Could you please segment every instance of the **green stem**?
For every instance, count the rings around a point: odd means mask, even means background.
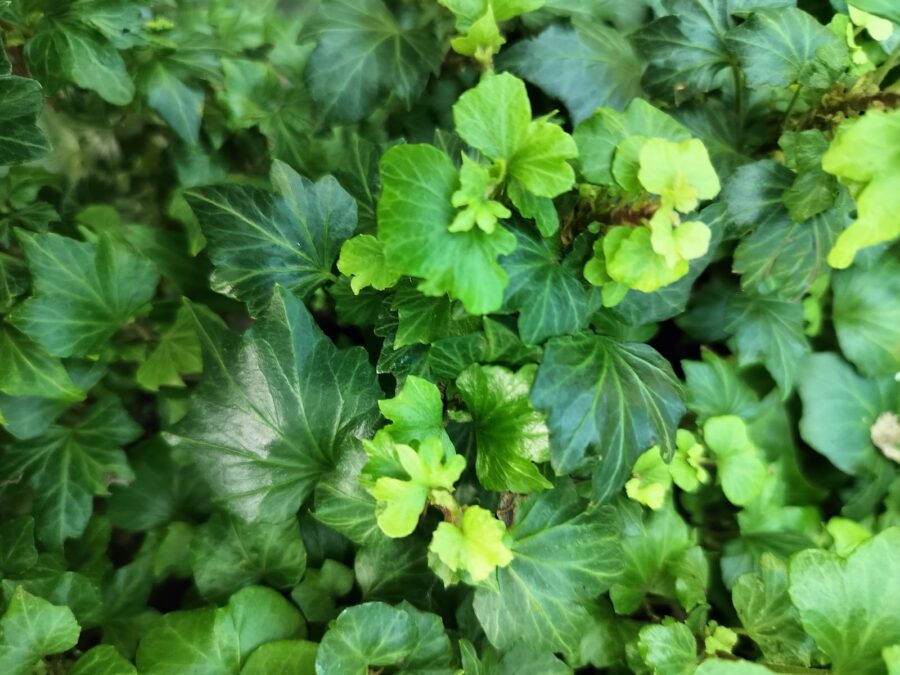
[[[735,92],[735,106],[737,111],[739,128],[739,145],[742,145],[746,115],[745,104],[743,76],[740,66],[736,62],[732,62],[731,66]]]
[[[799,95],[802,89],[802,84],[798,85],[793,95],[785,112],[785,119],[789,118],[792,111],[799,98]]]

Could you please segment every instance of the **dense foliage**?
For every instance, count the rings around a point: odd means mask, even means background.
[[[152,675],[551,675],[584,672],[732,675],[821,672],[849,675],[900,674],[900,259],[891,244],[900,233],[900,7],[892,0],[619,0],[0,0],[0,674]]]

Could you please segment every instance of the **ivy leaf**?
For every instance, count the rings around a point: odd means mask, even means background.
[[[246,523],[228,514],[217,513],[197,529],[191,541],[190,560],[195,582],[202,596],[213,601],[219,601],[247,586],[263,582],[277,588],[289,588],[298,583],[306,567],[307,557],[296,518],[292,517],[280,523]]]
[[[862,10],[890,20],[896,23],[900,23],[900,10],[892,2],[892,0],[854,0],[853,6]]]
[[[637,648],[643,661],[656,673],[664,673],[674,675],[693,675],[697,667],[697,642],[690,628],[686,625],[667,618],[662,624],[645,626],[640,630]]]
[[[436,148],[425,145],[406,145],[393,148],[382,157],[381,170],[383,190],[378,205],[378,235],[384,244],[386,259],[397,271],[426,279],[418,288],[427,295],[437,296],[446,293],[462,301],[467,311],[473,314],[484,314],[497,310],[501,305],[507,276],[497,261],[498,256],[510,253],[515,248],[516,238],[499,224],[491,235],[478,228],[465,232],[452,233],[448,229],[456,214],[450,200],[458,185],[458,173],[449,158]]]
[[[574,183],[574,171],[567,161],[577,156],[577,148],[572,138],[560,127],[543,119],[532,120],[532,110],[524,83],[510,74],[505,73],[484,78],[475,88],[464,93],[452,108],[457,132],[464,141],[491,159],[505,161],[507,173],[531,192],[540,197],[554,197],[571,188]],[[498,109],[503,117],[502,121],[497,119]]]
[[[745,293],[734,297],[728,313],[725,329],[734,336],[738,359],[741,366],[758,363],[764,364],[778,386],[784,400],[788,397],[793,387],[799,365],[810,349],[804,330],[803,305],[770,296],[751,295]]]
[[[335,468],[343,453],[356,445],[356,437],[369,435],[376,416],[375,402],[380,392],[365,353],[360,349],[339,351],[321,332],[302,303],[284,289],[277,289],[271,303],[246,338],[231,334],[220,322],[193,311],[204,352],[204,377],[192,396],[190,411],[167,436],[174,447],[187,449],[208,478],[213,492],[234,512],[249,520],[281,521],[294,514],[318,482]]]
[[[199,373],[202,369],[201,345],[194,326],[193,318],[190,311],[185,305],[177,310],[174,322],[161,332],[159,342],[138,369],[135,376],[138,384],[151,391],[158,391],[161,386],[178,387],[186,386],[181,375]]]
[[[791,559],[789,575],[791,600],[798,609],[804,627],[831,662],[832,672],[840,674],[857,673],[861,675],[884,673],[884,663],[881,656],[881,649],[900,642],[900,625],[897,621],[897,608],[900,604],[900,578],[883,572],[900,566],[900,528],[888,528],[860,546],[845,559],[833,553],[814,549],[802,551]]]
[[[117,399],[107,398],[97,403],[86,412],[74,426],[53,426],[45,433],[34,440],[16,443],[7,448],[0,463],[4,476],[26,476],[35,498],[35,516],[38,535],[47,546],[59,549],[67,538],[81,536],[92,513],[93,497],[107,495],[110,482],[129,481],[133,476],[125,455],[120,446],[134,441],[142,431],[129,417]]]
[[[70,675],[136,675],[137,671],[130,661],[126,660],[114,646],[107,644],[102,644],[94,647],[85,652],[75,663],[70,671]]]
[[[437,72],[442,55],[442,44],[425,28],[411,27],[395,18],[381,0],[335,0],[322,6],[317,14],[314,30],[317,46],[307,62],[306,78],[313,96],[325,115],[339,122],[359,121],[369,113],[385,90],[389,90],[408,106],[421,92],[427,81],[429,72]]]
[[[197,85],[187,83],[182,75],[177,60],[159,60],[149,68],[142,85],[146,92],[147,104],[156,111],[184,142],[192,145],[198,143],[205,98],[204,90]]]
[[[505,300],[507,307],[520,312],[518,324],[521,337],[528,344],[538,344],[550,337],[579,331],[585,328],[594,309],[591,292],[585,289],[581,274],[583,256],[574,251],[564,258],[558,246],[550,241],[533,237],[517,230],[513,232],[518,242],[516,249],[500,261],[509,277]]]
[[[53,234],[34,234],[21,231],[17,234],[23,246],[33,281],[34,295],[16,308],[10,316],[12,323],[55,356],[87,356],[96,354],[106,347],[109,339],[119,329],[131,321],[135,315],[154,295],[158,278],[154,264],[103,237],[96,245]]]
[[[553,339],[548,343],[530,396],[536,408],[547,413],[551,436],[551,460],[555,471],[565,474],[591,467],[595,472],[595,499],[601,501],[617,491],[629,477],[633,465],[639,455],[653,445],[659,444],[664,456],[670,456],[675,447],[675,432],[678,422],[685,411],[681,386],[667,361],[648,345],[622,342],[602,336],[585,333]]]
[[[717,461],[718,473],[726,498],[735,505],[745,506],[754,500],[761,492],[767,476],[767,468],[760,457],[757,449],[750,440],[745,422],[739,417],[731,415],[708,418],[703,428],[704,439]]]
[[[249,655],[241,670],[241,675],[272,675],[277,672],[285,675],[314,675],[318,644],[304,640],[279,640],[262,644]]]
[[[825,89],[832,83],[828,67],[832,67],[834,75],[845,66],[847,59],[846,48],[834,34],[809,14],[797,8],[787,7],[776,9],[761,9],[756,11],[740,26],[729,32],[726,38],[726,45],[739,59],[749,86],[757,87],[768,85],[781,88],[792,84],[802,84]],[[828,62],[823,62],[819,55],[826,55]],[[835,52],[844,59],[837,61]]]
[[[82,88],[94,91],[108,103],[121,106],[129,104],[134,97],[135,89],[123,59],[116,48],[91,27],[67,18],[61,21],[53,20],[28,41],[25,48],[25,53],[32,71],[40,82],[52,83],[51,89],[59,89],[62,78]]]
[[[220,675],[240,672],[240,645],[238,632],[230,614],[226,609],[204,608],[194,610],[170,612],[159,618],[143,636],[138,647],[135,661],[139,672],[151,675],[174,675],[187,672],[203,675]]]
[[[473,418],[477,451],[476,470],[480,483],[489,490],[525,493],[553,487],[540,473],[532,462],[546,461],[549,457],[549,435],[544,416],[533,408],[528,398],[534,376],[534,366],[526,366],[516,373],[502,367],[472,365],[460,374],[456,381],[462,398]]]
[[[519,506],[516,521],[511,530],[513,559],[509,566],[496,570],[496,586],[477,588],[474,602],[475,612],[491,643],[499,649],[507,649],[522,640],[536,649],[571,654],[576,651],[590,619],[586,605],[596,596],[607,589],[621,571],[620,553],[616,541],[619,534],[610,507],[584,508],[571,483],[563,482],[556,489],[532,496]]]
[[[723,415],[735,415],[746,420],[756,417],[760,406],[759,398],[755,391],[742,379],[736,362],[718,356],[710,350],[703,350],[701,354],[702,361],[681,361],[682,368],[685,373],[688,409],[696,415],[701,423],[711,417]]]
[[[809,667],[812,659],[814,644],[803,628],[798,611],[791,602],[788,592],[788,573],[786,564],[777,557],[765,552],[760,559],[760,572],[745,574],[737,578],[732,590],[732,599],[739,618],[748,635],[760,648],[767,661],[774,664]]]
[[[809,356],[803,362],[798,379],[800,396],[803,403],[803,415],[800,420],[800,434],[807,443],[845,473],[855,474],[870,461],[875,452],[870,437],[870,429],[881,412],[895,409],[895,405],[888,395],[890,384],[880,388],[876,382],[859,377],[850,366],[833,353],[817,353]]]
[[[71,402],[76,402],[85,399],[85,393],[73,383],[68,373],[59,360],[49,355],[40,347],[10,326],[0,326],[0,391],[10,396],[23,397],[31,396]]]
[[[19,586],[15,591],[0,621],[0,670],[11,675],[26,675],[35,671],[44,656],[65,652],[75,646],[79,636],[80,628],[70,608],[56,606],[41,598],[33,596]]]
[[[353,234],[357,223],[356,203],[332,177],[325,177],[314,183],[302,177],[277,159],[272,166],[272,181],[279,191],[275,194],[251,186],[227,185],[191,189],[186,194],[207,239],[210,258],[216,268],[212,278],[213,289],[246,302],[252,314],[262,312],[272,297],[273,288],[277,283],[301,297],[309,296],[316,288],[333,278],[332,267],[343,242]]]
[[[900,371],[900,263],[889,254],[884,254],[872,265],[868,267],[857,265],[848,270],[835,274],[833,281],[834,300],[833,305],[833,321],[842,352],[866,375],[877,377]]]
[[[229,614],[237,633],[242,661],[264,643],[272,641],[306,637],[306,625],[298,609],[280,593],[270,588],[262,586],[245,586],[231,596],[223,610]]]
[[[384,290],[393,286],[398,282],[401,275],[392,268],[385,256],[383,243],[372,235],[364,234],[353,237],[345,242],[341,249],[337,265],[340,272],[345,275],[351,277],[351,289],[356,295],[364,288],[371,287],[377,290]]]
[[[640,66],[637,56],[623,35],[599,22],[576,22],[574,29],[552,24],[534,38],[518,42],[500,56],[499,65],[541,88],[549,95],[562,100],[576,125],[600,107],[621,109],[640,94]]]
[[[454,523],[446,522],[439,523],[432,536],[428,551],[439,560],[439,567],[448,569],[450,574],[445,576],[454,580],[458,574],[465,573],[472,582],[477,583],[483,582],[499,567],[507,567],[514,556],[504,541],[506,534],[506,526],[489,511],[476,505],[466,507],[458,526]],[[440,568],[437,573],[444,577]]]
[[[402,605],[395,608],[380,602],[373,602],[354,606],[344,610],[322,638],[316,661],[316,672],[320,675],[368,675],[369,667],[394,666],[402,672],[431,672],[442,675],[451,673],[452,649],[439,617]]]
[[[436,385],[424,379],[414,376],[408,376],[394,398],[379,401],[378,405],[382,415],[392,422],[383,428],[395,441],[402,443],[420,442],[432,437],[440,437],[445,446],[451,444],[444,430],[443,413],[443,403],[440,391]]]
[[[0,74],[0,152],[0,166],[6,166],[34,160],[44,155],[49,149],[49,144],[43,132],[38,125],[38,119],[41,113],[43,101],[41,85],[35,80]]]

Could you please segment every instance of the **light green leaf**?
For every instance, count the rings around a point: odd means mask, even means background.
[[[75,646],[79,636],[80,628],[69,608],[56,606],[27,592],[20,585],[15,591],[0,621],[0,671],[13,675],[29,675],[37,670],[42,657],[67,651]]]
[[[561,100],[565,105],[574,123],[578,124],[600,107],[621,109],[640,94],[640,63],[632,47],[621,33],[599,22],[578,21],[574,29],[558,25],[551,25],[534,38],[519,41],[503,53],[499,60],[500,65],[539,87],[550,96]]]
[[[393,286],[398,282],[401,274],[392,268],[385,257],[383,243],[372,235],[362,234],[347,240],[342,246],[337,264],[339,271],[343,274],[351,277],[351,288],[356,295],[364,288],[371,287],[377,290],[384,290]]]
[[[378,406],[383,416],[392,421],[383,429],[396,441],[402,443],[420,442],[435,436],[445,439],[445,445],[450,443],[444,430],[443,413],[443,403],[440,391],[436,385],[424,379],[414,376],[408,376],[399,390],[393,398],[379,401]]]
[[[526,493],[552,487],[551,483],[541,475],[532,462],[542,462],[549,459],[549,433],[544,416],[533,408],[528,398],[534,376],[534,366],[527,366],[516,372],[497,366],[472,365],[460,374],[456,381],[462,398],[473,418],[477,454],[476,470],[480,483],[489,490]]]
[[[752,13],[747,21],[727,34],[725,39],[728,49],[736,55],[740,62],[749,85],[754,87],[767,86],[782,87],[798,83],[824,89],[836,78],[837,72],[847,66],[846,46],[827,28],[819,23],[814,17],[800,9],[792,7],[774,9],[761,9]],[[842,61],[835,61],[837,55],[843,56]],[[828,61],[820,58],[819,54],[824,54]]]
[[[760,664],[741,660],[735,660],[709,659],[700,664],[694,675],[775,675],[776,672]]]
[[[342,245],[354,232],[357,222],[356,203],[332,177],[325,177],[314,183],[296,173],[285,163],[274,161],[271,178],[277,189],[277,195],[251,186],[225,185],[191,189],[186,194],[207,239],[210,258],[216,268],[212,280],[213,289],[246,302],[253,315],[263,311],[271,298],[274,286],[279,284],[301,297],[309,296],[316,288],[333,278],[332,267]]]
[[[690,628],[669,618],[661,624],[644,626],[640,631],[638,643],[638,651],[645,664],[650,667],[653,673],[669,675],[693,675],[697,666],[697,642]]]
[[[509,278],[505,299],[506,305],[520,313],[518,324],[520,335],[527,344],[538,344],[550,337],[576,332],[585,328],[594,307],[591,294],[585,289],[581,274],[583,256],[576,250],[564,258],[559,246],[551,241],[535,238],[516,229],[515,234],[518,244],[514,252],[500,260]]]
[[[306,637],[306,625],[298,609],[282,595],[273,589],[262,586],[246,586],[231,596],[223,610],[229,614],[236,630],[240,649],[240,654],[242,661],[259,646],[271,641]]]
[[[54,426],[34,440],[16,443],[6,449],[0,461],[0,474],[7,476],[24,476],[33,492],[36,524],[39,537],[48,547],[59,548],[67,538],[80,536],[91,517],[94,496],[107,496],[109,485],[114,482],[128,482],[133,476],[125,455],[120,446],[135,441],[142,429],[133,422],[117,399],[108,398],[93,404],[73,426]]]
[[[760,560],[760,572],[739,576],[732,589],[733,603],[742,624],[748,635],[760,648],[767,661],[774,664],[793,665],[809,667],[815,646],[801,624],[799,613],[793,605],[788,594],[788,573],[786,563],[770,553],[764,553]]]
[[[537,494],[518,506],[515,525],[511,529],[513,560],[509,566],[496,571],[496,584],[491,587],[480,587],[476,592],[474,604],[475,612],[491,643],[499,649],[507,649],[522,640],[536,649],[574,654],[590,621],[586,604],[594,597],[607,589],[621,571],[621,558],[617,541],[618,533],[612,511],[607,507],[585,509],[571,483],[563,482],[554,490]]]
[[[626,482],[625,487],[626,493],[629,498],[654,510],[661,509],[672,484],[672,478],[667,465],[660,454],[658,448],[653,447],[639,456],[632,470],[632,478]]]
[[[138,369],[135,376],[138,384],[151,391],[158,391],[161,386],[184,387],[183,374],[196,374],[202,370],[201,344],[195,328],[191,312],[185,305],[178,309],[174,322],[161,331],[159,342]]]
[[[888,253],[884,253],[871,267],[855,266],[849,270],[836,273],[833,280],[834,301],[833,308],[833,321],[842,352],[866,375],[874,377],[884,376],[900,371],[900,262]]]
[[[892,0],[854,0],[852,5],[857,8],[876,15],[890,20],[896,23],[900,23],[900,10],[893,4]]]
[[[44,347],[51,354],[57,356],[86,356],[96,354],[107,346],[109,338],[119,329],[131,321],[135,315],[154,295],[158,277],[155,267],[150,261],[103,237],[98,244],[90,244],[54,234],[34,234],[19,232],[33,280],[34,295],[16,308],[10,317],[14,325]]]
[[[702,429],[707,446],[716,458],[719,478],[726,497],[729,501],[738,506],[746,506],[761,493],[767,474],[767,467],[760,457],[757,449],[749,438],[746,424],[740,417],[730,415],[709,418]]]
[[[230,612],[226,609],[205,608],[193,610],[170,612],[159,618],[143,636],[138,646],[135,660],[139,673],[150,675],[183,675],[188,672],[194,675],[234,675],[239,672],[241,654],[239,636]]]
[[[790,560],[790,598],[798,609],[803,626],[830,661],[833,673],[864,675],[885,673],[885,666],[880,652],[883,648],[900,642],[900,622],[897,617],[900,604],[900,578],[885,571],[897,569],[900,564],[900,529],[889,528],[861,545],[847,558],[843,559],[835,554],[819,550],[802,551]]]
[[[505,525],[489,511],[476,505],[471,505],[465,508],[459,525],[448,522],[439,523],[432,536],[428,551],[439,559],[441,568],[448,568],[452,574],[447,576],[454,580],[461,574],[475,583],[483,582],[499,567],[506,567],[513,560],[513,555],[504,540],[507,534]]]
[[[34,80],[4,74],[0,74],[0,151],[0,166],[6,166],[34,160],[44,155],[49,149],[49,144],[43,132],[37,124],[42,108],[43,99],[41,85]]]
[[[59,360],[49,355],[40,347],[10,326],[0,326],[0,391],[10,396],[24,397],[29,396],[72,402],[76,402],[85,399],[85,393],[73,383],[68,373]]]
[[[682,213],[689,213],[697,209],[699,200],[707,200],[716,196],[720,189],[719,179],[711,163],[705,146],[700,140],[692,139],[677,143],[661,138],[651,138],[641,145],[639,157],[640,166],[638,177],[642,186],[650,192],[661,196],[663,210],[673,207]]]
[[[280,523],[246,523],[235,517],[217,513],[197,529],[190,545],[190,559],[195,582],[200,593],[209,600],[219,601],[247,586],[262,582],[277,588],[292,587],[298,583],[306,567],[306,552],[300,536],[300,531],[296,518],[290,518]]]
[[[318,647],[317,643],[301,640],[278,640],[263,644],[251,653],[240,672],[243,675],[316,675],[315,664]]]
[[[70,675],[136,675],[137,671],[134,666],[127,660],[122,655],[113,645],[103,644],[92,648],[83,654],[77,661],[70,671]]]
[[[591,467],[595,472],[595,499],[602,501],[621,488],[638,456],[652,445],[659,444],[665,457],[670,456],[674,449],[677,424],[684,412],[681,386],[667,361],[648,345],[622,342],[598,335],[581,334],[552,339],[548,344],[533,387],[531,398],[536,408],[547,413],[551,436],[551,456],[554,469],[561,474]]]
[[[318,45],[310,57],[306,69],[306,78],[313,96],[324,114],[336,121],[351,122],[365,117],[388,89],[407,106],[418,96],[426,84],[429,74],[438,70],[443,51],[441,43],[427,29],[409,25],[396,19],[381,0],[334,0],[320,7],[313,33]]]
[[[483,314],[497,310],[501,305],[507,276],[497,261],[498,256],[512,252],[516,244],[515,237],[499,225],[491,235],[477,228],[467,232],[451,233],[448,229],[456,214],[450,198],[458,185],[458,173],[449,158],[436,148],[425,145],[406,145],[393,148],[384,155],[381,162],[382,194],[378,204],[378,234],[384,245],[386,259],[397,271],[425,279],[418,288],[425,294],[436,296],[447,293],[461,301],[471,314]]]
[[[339,351],[322,333],[302,303],[284,289],[278,289],[267,311],[261,315],[250,335],[242,338],[228,331],[221,322],[193,312],[204,351],[204,377],[193,393],[190,411],[167,436],[170,443],[189,452],[208,479],[214,494],[224,501],[231,510],[247,519],[277,522],[294,514],[316,484],[337,466],[342,454],[356,446],[357,437],[369,435],[376,416],[375,404],[380,392],[366,354],[360,349]]]

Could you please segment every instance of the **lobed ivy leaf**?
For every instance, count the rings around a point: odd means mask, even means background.
[[[0,136],[0,166],[7,166],[36,159],[44,155],[49,149],[49,143],[38,123],[43,103],[42,88],[38,81],[10,75],[0,72]],[[0,51],[2,51],[2,42],[0,42]]]
[[[39,667],[42,657],[67,651],[75,646],[79,636],[80,628],[69,608],[54,605],[41,598],[31,595],[20,586],[13,594],[0,621],[0,667],[4,673],[15,675],[27,675]]]

